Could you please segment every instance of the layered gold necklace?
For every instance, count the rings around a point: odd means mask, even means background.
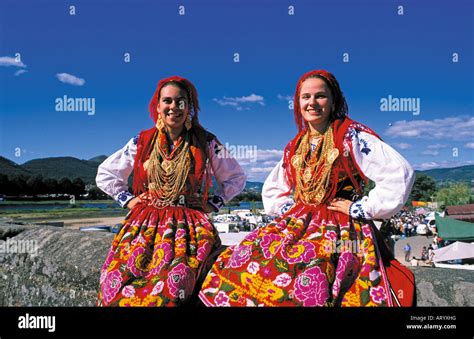
[[[169,154],[163,150],[160,144],[163,132],[160,131],[155,139],[153,149],[148,160],[144,165],[148,176],[149,188],[154,198],[154,205],[158,207],[172,205],[177,201],[180,194],[185,186],[188,175],[190,171],[191,163],[189,139],[188,132]]]
[[[322,202],[330,182],[332,165],[339,155],[339,151],[335,146],[333,138],[333,131],[330,125],[322,135],[317,132],[311,133],[309,127],[307,132],[303,136],[295,153],[291,160],[291,162],[295,170],[296,176],[295,199],[300,200],[305,203],[317,205]],[[314,150],[311,150],[311,141],[317,140]]]

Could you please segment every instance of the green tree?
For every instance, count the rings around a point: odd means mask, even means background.
[[[12,186],[12,195],[17,196],[25,195],[29,194],[29,189],[27,183],[28,177],[21,175],[20,176],[16,176],[11,180]]]
[[[70,179],[65,177],[63,177],[59,182],[60,193],[65,194],[74,194],[74,187]]]
[[[8,194],[10,190],[10,182],[7,176],[3,174],[0,174],[0,194]]]
[[[427,201],[427,202],[431,201],[431,197],[435,194],[436,190],[436,183],[433,178],[425,174],[421,173],[416,173],[416,177],[415,182],[409,197],[409,201]]]
[[[29,192],[34,196],[45,193],[46,191],[46,186],[43,181],[43,177],[40,175],[38,175],[34,177],[30,177],[27,181],[27,184],[29,188]]]
[[[87,185],[86,190],[88,194],[88,199],[96,200],[97,199],[109,199],[111,198],[107,195],[100,189],[97,186],[93,185]]]
[[[82,179],[80,178],[76,178],[72,183],[74,188],[74,192],[73,194],[77,197],[85,193],[85,185]]]
[[[470,188],[468,184],[462,183],[454,183],[449,185],[449,186],[438,191],[436,195],[436,199],[438,204],[446,206],[451,205],[459,205],[468,204],[470,201]]]
[[[50,178],[46,179],[44,181],[46,188],[46,193],[51,194],[57,194],[60,192],[59,185],[56,179]]]

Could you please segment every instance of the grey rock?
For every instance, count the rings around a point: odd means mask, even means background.
[[[11,221],[7,219],[3,218],[1,219],[0,220],[0,240],[6,240],[7,238],[11,238],[30,228],[31,228],[31,226],[24,224],[15,224]]]
[[[417,291],[417,306],[474,306],[474,271],[456,269],[424,267],[408,267],[414,272]]]
[[[54,227],[40,226],[42,227],[29,226],[22,229],[15,236],[8,239],[0,240],[0,246],[7,247],[7,251],[0,253],[0,306],[94,306],[96,300],[99,283],[99,270],[103,263],[113,238],[113,233],[85,232]],[[8,225],[2,225],[0,229],[5,235]],[[12,242],[18,246],[15,254],[12,250]],[[35,246],[21,248],[18,244],[28,244]],[[9,247],[5,246],[7,242],[11,243]],[[26,253],[19,252],[32,249]]]

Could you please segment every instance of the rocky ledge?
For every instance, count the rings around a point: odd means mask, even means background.
[[[96,300],[99,281],[99,272],[113,238],[113,234],[98,232],[84,232],[57,227],[28,225],[17,225],[7,221],[0,222],[0,306],[93,306]],[[474,275],[471,271],[424,267],[413,267],[417,286],[417,306],[474,306]]]

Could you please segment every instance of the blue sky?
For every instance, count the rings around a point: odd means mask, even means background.
[[[283,147],[296,133],[292,111],[288,109],[287,97],[292,97],[298,76],[309,70],[325,68],[336,75],[348,100],[350,116],[374,129],[388,143],[400,152],[417,170],[474,164],[474,67],[473,58],[474,6],[472,1],[430,2],[402,1],[233,1],[6,1],[0,2],[0,154],[20,164],[35,158],[70,156],[85,159],[114,152],[140,131],[152,127],[148,111],[148,103],[159,79],[175,74],[187,77],[195,83],[200,95],[202,124],[229,145],[244,146],[258,150],[256,161],[240,158],[250,180],[262,181],[281,156]],[[75,98],[95,98],[95,113],[55,111],[55,100],[64,96]],[[420,101],[420,115],[407,111],[381,111],[381,98],[414,98]],[[124,60],[124,53],[130,53],[130,63]],[[184,6],[185,15],[179,15],[179,6]],[[234,53],[239,53],[239,63],[234,62]],[[289,5],[294,7],[294,15],[289,15]],[[348,53],[348,63],[343,60],[343,53]],[[453,53],[457,53],[458,62],[453,62]],[[75,7],[75,15],[71,15],[71,5]],[[65,74],[61,82],[57,74]]]

